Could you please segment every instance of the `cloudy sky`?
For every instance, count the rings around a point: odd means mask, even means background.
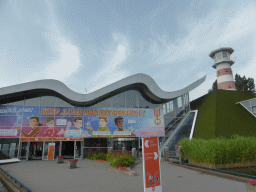
[[[56,79],[66,84],[70,89],[83,94],[92,92],[124,78],[139,73],[143,73],[152,77],[161,89],[169,92],[181,89],[192,83],[207,74],[206,81],[199,87],[190,93],[190,101],[207,93],[216,78],[216,70],[212,67],[213,61],[209,56],[210,52],[221,47],[231,47],[236,51],[231,55],[235,63],[232,67],[233,73],[256,79],[256,2],[244,0],[212,1],[188,0],[167,0],[163,1],[143,0],[64,0],[60,1],[50,0],[46,1],[36,0],[32,1],[24,0],[2,0],[0,6],[0,87],[8,86],[43,79]]]

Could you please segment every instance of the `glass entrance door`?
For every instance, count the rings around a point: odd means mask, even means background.
[[[74,145],[74,141],[62,141],[62,147],[61,152],[62,156],[65,156],[65,158],[70,158],[70,159],[74,158],[74,147],[75,149]]]
[[[131,150],[132,152],[132,148],[136,148],[138,151],[138,139],[136,138],[119,138],[116,140],[114,140],[113,145],[114,143],[113,148],[113,150],[116,150],[121,151],[124,146],[125,150],[130,152]]]
[[[31,160],[42,160],[43,144],[43,142],[30,142],[29,152],[29,156],[28,159]]]
[[[60,153],[60,141],[56,141],[55,144],[55,153],[54,158],[57,158],[58,155],[59,157]]]
[[[20,147],[20,160],[24,159],[27,160],[27,159],[28,149],[27,151],[28,147],[28,142],[21,142]]]
[[[52,143],[50,141],[46,141],[44,142],[43,153],[43,158],[41,159],[46,160],[48,159],[48,147],[49,143]]]
[[[81,151],[81,147],[82,143],[81,145],[82,141],[75,141],[75,157],[76,159],[80,158],[81,154],[82,154]]]

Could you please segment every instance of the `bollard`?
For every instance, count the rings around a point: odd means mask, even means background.
[[[178,148],[178,153],[180,165],[182,162],[182,150],[180,145]]]
[[[136,148],[132,148],[132,154],[134,157],[136,161],[137,158],[137,153]]]
[[[183,146],[179,146],[178,150],[179,156],[179,160],[180,164],[184,163],[188,163],[188,159],[187,158],[183,158],[182,147]]]
[[[169,154],[168,147],[165,147],[164,152],[164,161],[169,161]]]
[[[112,147],[108,147],[108,152],[109,152],[113,151]]]

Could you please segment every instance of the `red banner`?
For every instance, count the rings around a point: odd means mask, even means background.
[[[161,178],[160,169],[159,149],[158,142],[158,138],[143,138],[143,165],[144,185],[144,191],[147,192],[151,191],[156,192],[162,192]]]

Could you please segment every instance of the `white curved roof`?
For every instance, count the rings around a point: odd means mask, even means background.
[[[151,98],[152,101],[156,103],[166,102],[167,101],[180,96],[194,89],[200,85],[205,81],[206,77],[201,78],[193,83],[182,89],[177,91],[171,92],[167,92],[162,90],[151,77],[145,74],[136,74],[120,80],[114,83],[88,94],[81,94],[71,90],[63,83],[57,80],[48,79],[44,80],[39,80],[21,84],[5,87],[0,89],[0,99],[12,98],[20,96],[29,95],[36,95],[39,93],[43,93],[46,95],[56,94],[56,95],[70,103],[75,104],[91,105],[91,104],[105,99],[123,91],[131,89],[138,88],[144,97]]]

